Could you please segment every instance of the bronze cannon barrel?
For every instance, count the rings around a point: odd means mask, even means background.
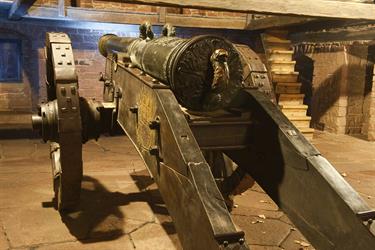
[[[107,57],[109,52],[110,53],[120,52],[124,52],[126,53],[129,46],[132,42],[138,39],[138,38],[123,37],[119,37],[113,34],[106,34],[101,37],[99,41],[98,47],[101,54],[105,57]]]
[[[127,53],[130,58],[132,64],[151,76],[163,83],[170,86],[180,104],[185,107],[192,110],[213,110],[228,107],[230,104],[235,92],[240,88],[243,81],[241,60],[239,54],[231,42],[223,38],[210,35],[198,36],[187,39],[169,36],[163,36],[153,39],[149,39],[121,37],[112,34],[102,36],[99,42],[99,50],[102,55],[106,57],[110,54],[121,52]]]

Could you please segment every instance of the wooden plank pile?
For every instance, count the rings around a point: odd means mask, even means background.
[[[311,117],[306,115],[307,105],[303,105],[304,94],[301,93],[301,84],[298,80],[298,72],[295,71],[295,62],[292,58],[294,52],[292,48],[291,43],[287,38],[287,33],[283,31],[268,31],[262,35],[263,44],[265,51],[269,70],[279,105],[281,110],[296,127],[303,133],[306,138],[312,140],[314,129],[310,128],[310,123]]]

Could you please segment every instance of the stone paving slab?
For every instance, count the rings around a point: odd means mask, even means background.
[[[61,222],[60,214],[53,209],[46,209],[36,206],[24,206],[26,207],[8,208],[0,209],[0,220],[5,231],[12,248],[29,246],[66,241],[73,241],[76,239],[69,231],[65,224]]]
[[[0,140],[0,249],[7,249],[10,243],[11,249],[95,249],[182,249],[171,219],[156,187],[133,147],[127,138],[123,137],[103,137],[97,142],[91,141],[84,145],[84,180],[82,184],[82,195],[80,207],[76,213],[61,215],[52,207],[51,200],[53,196],[48,149],[48,145],[36,140],[19,139],[15,140]],[[288,250],[313,249],[285,215],[277,207],[257,184],[252,189],[235,198],[236,207],[231,211],[234,222],[245,231],[247,240],[252,250]],[[371,206],[375,206],[375,143],[348,136],[341,136],[318,132],[313,142],[322,153]]]
[[[245,231],[245,237],[248,244],[268,246],[279,246],[289,234],[291,226],[277,219],[266,218],[266,219],[259,218],[258,216],[233,216],[234,221],[241,229]]]
[[[134,243],[136,249],[149,250],[155,250],[176,249],[182,249],[182,248],[178,240],[176,235],[172,238],[168,236],[162,226],[157,224],[152,223],[148,223],[138,230],[130,234],[131,238],[133,239]]]
[[[298,250],[302,249],[306,250],[308,249],[309,250],[313,249],[313,248],[303,236],[300,232],[294,229],[290,231],[290,233],[280,245],[282,249]]]
[[[39,250],[121,250],[134,249],[134,246],[129,236],[128,235],[124,235],[116,239],[108,241],[100,241],[102,242],[91,241],[81,242],[77,241],[71,242],[66,242],[36,246],[34,249]]]
[[[3,225],[3,222],[2,224],[0,220],[0,249],[9,249],[10,245],[9,247],[9,243],[7,237],[7,236],[4,229],[2,225]]]
[[[30,206],[34,206],[41,207],[43,202],[50,202],[53,195],[52,186],[51,173],[29,173],[21,172],[19,173],[0,173],[0,208],[25,207]],[[1,166],[0,169],[1,172]]]

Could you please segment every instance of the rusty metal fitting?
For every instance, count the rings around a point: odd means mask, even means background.
[[[156,120],[150,121],[149,126],[149,128],[155,130],[160,128],[160,122],[158,118],[154,119]]]
[[[150,155],[157,156],[159,155],[159,147],[157,146],[151,146],[149,149],[149,151]]]
[[[38,131],[44,141],[57,141],[58,139],[58,127],[57,122],[58,124],[57,113],[57,102],[56,100],[43,104],[41,104],[38,111],[38,114],[32,116],[32,127],[34,131]]]

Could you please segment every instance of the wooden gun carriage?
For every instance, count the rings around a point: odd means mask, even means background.
[[[274,102],[273,91],[268,78],[266,69],[254,51],[244,45],[236,45],[220,37],[212,36],[201,36],[188,39],[175,38],[173,27],[166,25],[162,37],[155,39],[149,24],[141,25],[139,38],[121,38],[114,35],[103,36],[99,42],[99,50],[106,58],[106,69],[101,78],[104,84],[103,101],[99,102],[80,97],[70,38],[65,33],[48,33],[46,38],[48,103],[42,104],[38,115],[33,116],[33,126],[40,131],[43,139],[51,143],[51,155],[56,204],[60,211],[73,209],[79,201],[82,176],[82,144],[112,130],[116,123],[123,129],[134,145],[158,187],[174,223],[184,249],[249,249],[244,237],[244,232],[237,228],[232,220],[224,198],[236,184],[236,175],[241,177],[245,174],[252,176],[314,246],[318,249],[353,249],[370,250],[375,249],[375,227],[371,220],[375,218],[375,213],[320,153],[315,149],[283,114]],[[224,164],[208,164],[205,156],[211,153],[221,161],[224,154],[239,166],[233,173],[226,171]]]

